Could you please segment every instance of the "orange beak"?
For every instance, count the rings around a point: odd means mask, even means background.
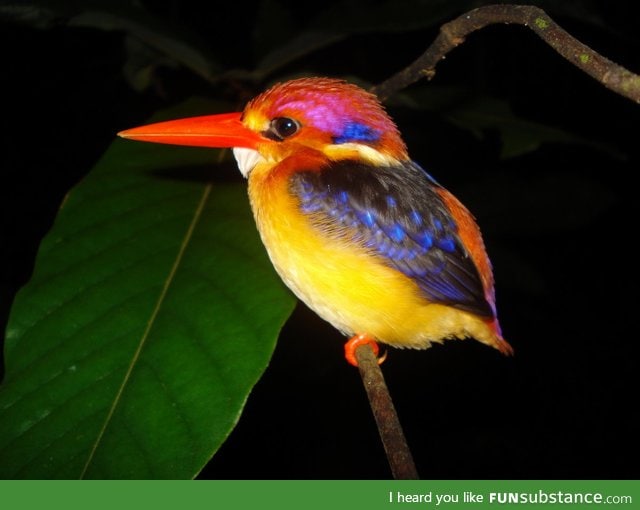
[[[157,123],[130,129],[121,132],[117,135],[127,139],[166,144],[222,148],[229,148],[240,147],[256,149],[258,143],[264,140],[262,136],[244,126],[241,121],[241,112],[194,117]]]

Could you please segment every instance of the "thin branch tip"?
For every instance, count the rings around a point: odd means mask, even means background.
[[[635,102],[640,104],[640,76],[609,60],[575,38],[563,29],[538,6],[499,4],[485,6],[472,10],[443,25],[437,37],[422,55],[407,67],[371,90],[383,100],[425,77],[430,80],[435,76],[437,64],[451,51],[465,41],[468,35],[487,26],[495,24],[518,24],[529,28],[558,53],[574,65],[612,91]]]

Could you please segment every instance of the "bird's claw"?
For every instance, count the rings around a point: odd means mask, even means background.
[[[378,359],[378,364],[381,364],[386,358],[387,353],[385,352],[382,356],[378,357],[379,353],[379,347],[377,343],[373,338],[366,334],[358,334],[350,338],[345,344],[345,358],[352,366],[359,367],[355,353],[357,348],[363,345],[370,345],[375,355]]]

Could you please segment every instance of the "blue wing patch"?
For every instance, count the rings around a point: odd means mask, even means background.
[[[436,190],[439,186],[417,165],[410,163],[400,168],[383,168],[352,161],[335,162],[322,170],[297,173],[291,177],[290,190],[298,199],[301,211],[307,215],[313,224],[327,235],[348,239],[374,253],[386,263],[413,279],[430,301],[449,305],[488,317],[494,317],[492,306],[487,302],[478,270],[462,244],[454,221]]]

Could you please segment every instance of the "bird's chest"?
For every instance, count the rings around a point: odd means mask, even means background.
[[[321,291],[323,277],[327,277],[327,264],[333,256],[330,252],[328,239],[323,239],[320,233],[315,230],[300,210],[297,198],[291,194],[286,180],[278,182],[249,179],[249,197],[257,227],[264,245],[276,270],[287,285],[302,299],[307,302]]]
[[[249,196],[253,212],[260,235],[275,268],[286,285],[304,302],[319,315],[345,333],[350,333],[354,328],[354,315],[365,314],[373,294],[385,292],[384,285],[385,275],[381,273],[378,278],[371,278],[376,272],[387,273],[387,269],[372,263],[366,255],[326,232],[319,230],[301,210],[299,201],[290,191],[287,181],[275,182],[249,178]]]

